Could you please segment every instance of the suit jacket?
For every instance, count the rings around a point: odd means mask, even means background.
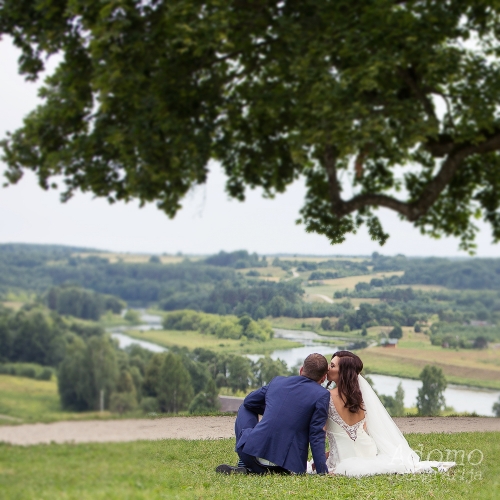
[[[236,449],[253,456],[266,459],[290,471],[297,473],[305,473],[309,444],[310,444],[317,473],[328,473],[325,455],[325,434],[324,427],[327,421],[330,396],[329,392],[316,382],[303,376],[293,376],[287,377],[277,376],[266,386],[249,394],[243,402],[244,407],[253,413],[263,415],[261,421],[253,428],[244,430],[237,442]]]

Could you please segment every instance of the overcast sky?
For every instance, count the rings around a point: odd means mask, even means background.
[[[400,253],[410,256],[466,256],[458,248],[458,240],[451,238],[435,240],[422,236],[411,224],[400,221],[394,213],[384,209],[379,210],[384,229],[392,235],[383,248],[371,240],[364,228],[356,235],[350,235],[343,244],[331,246],[325,237],[306,233],[303,226],[294,225],[304,200],[305,190],[302,180],[295,182],[286,193],[269,200],[262,198],[260,190],[249,191],[245,203],[230,200],[224,190],[224,176],[217,164],[212,163],[207,184],[192,191],[184,202],[184,207],[173,221],[169,219],[153,205],[140,208],[136,202],[111,204],[87,194],[78,194],[65,204],[59,203],[59,194],[54,191],[46,192],[39,187],[34,176],[28,173],[16,186],[0,189],[0,243],[16,242],[72,245],[126,252],[204,254],[245,249],[263,254],[281,253],[327,255],[368,255],[375,251],[389,256]],[[37,84],[27,83],[17,72],[17,51],[5,37],[0,43],[0,139],[9,131],[13,131],[21,125],[23,117],[37,105]],[[492,244],[489,227],[482,226],[481,232],[478,237],[478,256],[497,256],[500,248]]]

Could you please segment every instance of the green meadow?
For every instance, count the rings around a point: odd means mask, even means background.
[[[235,463],[234,439],[209,441],[167,440],[129,443],[45,445],[25,447],[0,444],[0,497],[11,500],[36,499],[42,500],[69,499],[87,500],[158,499],[282,499],[289,498],[312,499],[377,499],[382,500],[437,499],[492,500],[500,498],[500,463],[498,459],[500,433],[446,434],[408,435],[408,439],[413,448],[422,453],[424,459],[430,454],[433,459],[438,459],[440,451],[446,455],[446,450],[464,450],[464,463],[443,474],[395,475],[378,476],[361,479],[310,475],[287,476],[276,475],[258,476],[229,476],[216,474],[214,470],[219,463]]]
[[[252,354],[266,354],[278,349],[284,349],[296,347],[300,347],[302,344],[282,339],[274,338],[265,342],[220,338],[215,336],[194,331],[178,330],[150,330],[146,331],[134,330],[127,330],[126,335],[136,339],[149,341],[168,348],[174,346],[181,347],[185,347],[191,350],[199,347],[211,350],[215,352],[221,352],[241,354],[251,353]]]
[[[5,424],[48,422],[66,420],[75,420],[105,418],[109,418],[113,415],[108,412],[75,412],[65,411],[61,409],[56,380],[43,381],[22,377],[6,375],[0,375],[0,425]],[[119,418],[116,414],[112,418]]]

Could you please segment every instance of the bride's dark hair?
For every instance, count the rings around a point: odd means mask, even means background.
[[[339,358],[338,362],[339,370],[339,379],[337,385],[339,396],[344,403],[344,407],[348,409],[351,413],[356,413],[360,410],[364,410],[363,401],[361,391],[359,386],[358,377],[363,368],[363,364],[360,358],[356,355],[348,351],[339,351],[332,355],[332,359],[335,357]]]

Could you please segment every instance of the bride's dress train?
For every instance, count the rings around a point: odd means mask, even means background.
[[[338,475],[353,476],[358,477],[378,474],[395,473],[404,474],[409,473],[434,472],[434,467],[443,472],[456,464],[452,462],[421,461],[419,457],[410,447],[403,435],[390,416],[369,384],[363,377],[359,375],[359,385],[362,393],[366,414],[363,420],[351,426],[345,423],[337,411],[331,400],[326,430],[330,451],[327,463],[329,471]]]

